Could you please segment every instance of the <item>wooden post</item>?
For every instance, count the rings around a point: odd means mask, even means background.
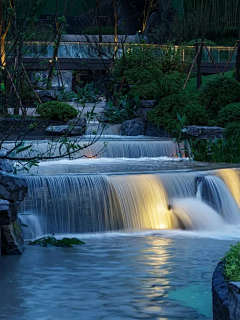
[[[220,73],[217,67],[217,65],[216,65],[214,60],[210,52],[205,43],[204,42],[205,49],[206,47],[207,52],[210,57],[213,64],[219,76],[220,76]]]
[[[17,90],[13,80],[12,79],[10,74],[8,70],[6,70],[7,74],[7,76],[8,76],[14,91],[16,95],[18,100],[19,100],[19,104],[23,115],[26,115],[26,113],[23,107],[22,102]]]
[[[198,49],[198,52],[197,52],[192,64],[190,69],[186,80],[184,85],[183,90],[185,90],[191,74],[194,66],[198,57],[199,54],[203,45],[203,44],[202,42]]]
[[[229,58],[227,63],[222,74],[222,77],[224,75],[229,65],[229,63],[230,63],[234,53],[237,47],[239,42],[240,42],[240,40],[237,40],[234,48],[232,52],[230,57]]]

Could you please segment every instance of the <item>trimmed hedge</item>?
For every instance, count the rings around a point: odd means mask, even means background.
[[[78,111],[72,106],[66,103],[57,101],[50,101],[40,105],[40,103],[37,107],[37,112],[41,117],[42,118],[46,120],[61,120],[65,122],[73,118],[76,118],[78,114]]]

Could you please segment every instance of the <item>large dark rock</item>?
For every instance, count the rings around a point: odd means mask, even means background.
[[[223,136],[223,128],[219,127],[197,126],[186,126],[186,127],[188,131],[186,136],[190,138],[205,139],[222,138]]]
[[[0,200],[0,227],[1,225],[5,225],[9,223],[10,223],[11,219],[11,213],[10,206],[10,202],[6,200]]]
[[[125,121],[122,125],[121,130],[121,135],[126,136],[135,136],[144,135],[145,131],[145,123],[142,119],[138,118],[135,119],[131,120],[129,120]]]
[[[86,127],[87,126],[81,126],[75,125],[77,126],[71,125],[61,125],[59,126],[48,126],[50,127],[46,128],[46,132],[49,132],[53,134],[62,135],[79,136],[83,135],[85,133]]]
[[[70,119],[67,124],[69,125],[78,126],[85,128],[86,128],[87,124],[86,126],[86,119],[84,118],[73,118],[75,119]]]
[[[59,95],[59,91],[55,90],[36,90],[37,94],[38,93],[40,100],[41,98],[42,103],[44,103],[50,101],[55,101],[57,100]]]
[[[21,229],[17,221],[14,222],[7,225],[3,225],[1,228],[2,241],[1,246],[2,254],[7,255],[23,254],[22,253],[25,247],[24,242],[24,240],[22,234]]]
[[[146,109],[142,108],[141,108],[137,110],[136,115],[136,116],[146,122],[148,121],[147,114],[149,111],[153,110],[153,108]]]
[[[13,171],[13,166],[11,161],[6,159],[1,159],[1,153],[0,156],[0,171],[4,171],[10,173],[14,172]]]
[[[228,286],[229,292],[229,315],[231,320],[239,320],[240,318],[240,282],[230,282]]]
[[[212,283],[212,291],[213,301],[212,299],[213,307],[213,320],[229,320],[229,292],[227,283],[225,280],[223,272],[224,264],[223,262],[220,262],[215,270],[213,274]]]
[[[148,122],[146,128],[146,136],[161,137],[171,137],[165,130],[164,128],[160,128],[153,124],[154,123]]]
[[[12,174],[10,174],[0,171],[0,198],[4,200],[8,200],[10,202],[15,202],[17,203],[23,201],[24,198],[27,193],[27,183],[25,179]]]

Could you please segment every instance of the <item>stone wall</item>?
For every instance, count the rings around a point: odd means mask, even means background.
[[[230,320],[239,320],[240,318],[240,282],[231,282],[229,285],[229,310]]]
[[[22,254],[24,247],[24,240],[22,235],[21,228],[18,222],[18,206],[23,200],[27,192],[27,184],[25,179],[17,176],[10,173],[12,169],[11,163],[5,160],[0,159],[0,244],[1,244],[0,248],[1,254]]]
[[[224,263],[220,262],[215,270],[213,274],[212,283],[213,308],[213,320],[230,320],[229,313],[229,298],[228,287],[224,277],[223,272]]]

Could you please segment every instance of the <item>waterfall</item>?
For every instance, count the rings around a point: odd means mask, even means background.
[[[240,171],[237,169],[223,169],[217,171],[218,176],[223,180],[232,194],[239,207],[240,207]]]
[[[224,229],[224,221],[218,213],[209,206],[203,202],[197,199],[193,198],[186,198],[184,199],[180,199],[174,200],[173,205],[173,212],[175,216],[179,219],[185,229],[204,230],[218,231]]]
[[[71,158],[88,157],[95,157],[97,154],[97,157],[118,158],[129,158],[152,157],[162,157],[160,156],[175,157],[178,153],[178,145],[176,142],[169,140],[170,141],[136,139],[137,140],[127,139],[123,140],[119,139],[114,140],[106,140],[107,145],[108,146],[104,147],[104,138],[101,139],[85,149],[80,150],[72,155]],[[40,142],[42,143],[33,144],[32,148],[19,153],[18,152],[18,157],[26,158],[41,155],[48,157],[54,157],[59,156],[60,152],[63,154],[67,151],[64,146],[59,150],[61,144],[57,143],[52,144],[48,142]],[[83,139],[81,143],[80,141],[78,145],[82,146],[91,142],[92,138],[90,137],[87,139]],[[10,143],[5,143],[2,149],[9,150],[14,146]]]
[[[196,173],[180,173],[113,175],[108,176],[99,174],[89,175],[54,175],[26,176],[29,188],[28,194],[21,206],[20,213],[24,220],[25,214],[31,214],[40,224],[42,234],[59,234],[116,231],[120,230],[131,231],[168,229],[184,229],[219,230],[226,224],[240,224],[240,210],[226,184],[213,172],[203,174],[197,193]],[[33,228],[33,235],[38,237],[37,231]]]
[[[213,175],[209,175],[202,178],[201,194],[201,198],[220,214],[224,219],[224,220],[230,224],[240,224],[240,210],[235,200],[227,186],[219,177]]]
[[[127,176],[115,176],[110,178],[112,188],[116,191],[116,194],[119,201],[125,228],[131,230],[158,229],[172,229],[172,220],[170,211],[168,209],[168,200],[166,192],[158,176],[150,175],[129,175]]]

